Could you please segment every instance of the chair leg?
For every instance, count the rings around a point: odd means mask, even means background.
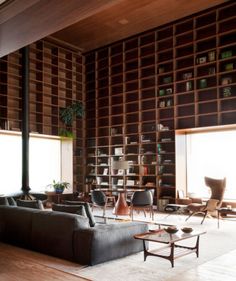
[[[143,210],[144,214],[144,215],[146,219],[146,214],[145,209]]]
[[[186,221],[196,213],[194,212],[193,212],[186,218],[185,222]]]
[[[106,206],[107,205],[104,205],[103,210],[103,215],[105,218]]]
[[[152,205],[151,207],[151,217],[153,221],[154,219],[154,210]]]
[[[203,218],[201,222],[202,225],[208,213],[207,211],[206,211]]]
[[[130,209],[130,213],[131,219],[133,222],[133,207],[131,205]]]

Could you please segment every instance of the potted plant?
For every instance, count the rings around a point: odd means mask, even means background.
[[[61,108],[60,111],[60,120],[64,123],[65,127],[66,128],[61,128],[59,131],[59,135],[61,136],[74,138],[73,133],[71,130],[72,125],[74,120],[78,117],[83,117],[84,115],[84,109],[83,105],[81,101],[76,101],[78,102],[75,102],[65,108]]]
[[[69,185],[71,185],[67,182],[59,182],[61,181],[56,182],[54,179],[51,185],[50,183],[48,186],[53,188],[56,193],[58,194],[63,193],[65,189],[69,188]]]

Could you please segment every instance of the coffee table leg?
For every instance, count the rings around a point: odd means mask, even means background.
[[[145,240],[143,240],[143,244],[144,254],[144,260],[145,262],[148,254],[147,253],[147,252]]]
[[[173,242],[171,245],[170,259],[169,259],[171,263],[172,269],[174,266],[174,251],[175,245]]]

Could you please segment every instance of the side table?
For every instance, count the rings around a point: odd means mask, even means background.
[[[236,217],[236,208],[231,209],[227,208],[219,208],[217,211],[218,227],[219,229],[219,224],[220,218],[222,214],[227,215],[231,215]]]

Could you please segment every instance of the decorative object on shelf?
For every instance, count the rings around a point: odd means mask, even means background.
[[[231,87],[226,87],[224,88],[223,89],[223,97],[228,97],[232,95],[231,89],[232,91]]]
[[[108,168],[104,168],[103,173],[103,175],[108,175]]]
[[[123,155],[124,153],[123,152],[123,148],[121,147],[116,148],[114,150],[114,154],[117,155]]]
[[[215,67],[210,67],[208,70],[208,74],[211,75],[215,74],[216,72],[216,71]]]
[[[232,50],[228,50],[221,53],[221,58],[224,59],[231,57],[232,57],[233,53]]]
[[[165,101],[164,100],[159,102],[159,106],[160,108],[164,108],[165,106]]]
[[[165,90],[164,89],[160,89],[159,92],[159,96],[161,96],[165,95]]]
[[[186,81],[186,91],[191,91],[192,89],[192,81],[188,81],[187,83]]]
[[[197,58],[197,64],[203,64],[207,62],[207,58],[208,57],[205,56]]]
[[[228,63],[224,65],[224,69],[225,71],[229,71],[234,69],[234,64],[232,63]]]
[[[188,72],[183,74],[183,79],[186,80],[193,78],[192,77],[192,72]]]
[[[47,186],[53,188],[56,193],[59,194],[63,193],[65,189],[69,188],[70,184],[67,182],[56,182],[54,179],[53,182]]]
[[[232,78],[230,77],[223,77],[221,80],[221,85],[227,85],[232,83]]]
[[[207,87],[207,80],[205,79],[200,79],[199,82],[199,88],[202,89]]]
[[[166,105],[167,107],[172,106],[173,102],[172,104],[172,99],[168,99],[166,102]]]
[[[118,179],[117,185],[119,186],[123,186],[123,182],[124,184],[123,179]]]
[[[215,61],[216,57],[215,56],[215,51],[211,51],[209,52],[208,53],[208,60],[209,62],[214,61]]]
[[[167,88],[166,90],[166,94],[169,95],[173,93],[172,88]]]
[[[170,76],[166,77],[163,77],[163,83],[168,84],[166,83],[171,83],[172,81],[172,77]]]
[[[159,69],[159,74],[164,73],[165,70],[164,67],[160,66]]]
[[[65,124],[66,127],[71,127],[73,123],[74,120],[78,117],[83,117],[84,115],[84,108],[82,102],[78,101],[76,102],[75,102],[65,108],[61,108],[60,111],[60,117],[61,121]],[[62,128],[64,129],[60,129],[59,133],[61,137],[62,136],[69,137],[73,137],[73,133],[67,128]]]

